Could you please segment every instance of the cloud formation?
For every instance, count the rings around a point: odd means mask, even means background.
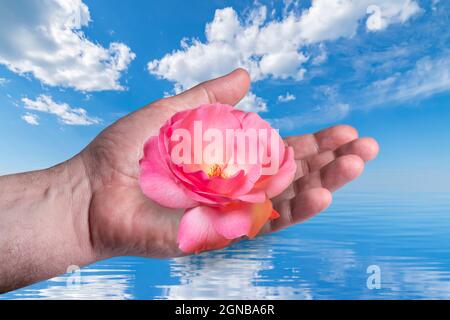
[[[250,71],[253,82],[269,78],[283,80],[287,79],[302,80],[306,71],[305,65],[310,59],[313,64],[327,58],[323,50],[318,50],[320,57],[315,57],[308,53],[308,46],[343,37],[351,37],[355,35],[360,21],[365,19],[367,14],[366,27],[368,31],[382,30],[392,24],[406,22],[421,10],[414,0],[362,0],[358,1],[344,0],[315,0],[309,8],[299,13],[298,10],[285,11],[280,19],[268,18],[266,6],[260,6],[252,10],[245,19],[240,18],[232,7],[216,10],[213,21],[207,24],[205,30],[206,42],[195,39],[183,39],[180,49],[167,54],[160,59],[151,60],[148,64],[148,71],[154,75],[174,83],[176,92],[186,89],[202,81],[222,75],[238,67],[243,67]]]
[[[265,100],[251,92],[249,92],[239,103],[239,108],[242,110],[249,112],[264,112],[268,111],[267,104]]]
[[[69,125],[89,125],[96,124],[100,123],[100,119],[88,116],[86,110],[82,108],[74,108],[70,106],[66,103],[59,103],[55,102],[51,96],[45,95],[39,95],[36,100],[32,100],[28,98],[21,98],[25,109],[30,110],[51,114],[55,115],[62,123]],[[29,113],[21,118],[31,124],[38,124],[36,116]],[[35,122],[37,123],[30,123]]]
[[[51,86],[71,87],[81,91],[121,90],[125,88],[118,82],[121,76],[135,56],[127,45],[117,42],[113,42],[106,48],[97,43],[87,39],[81,29],[89,24],[91,20],[88,7],[80,0],[67,1],[61,0],[18,0],[12,1],[0,0],[0,62],[13,72],[20,74],[31,74],[45,84]]]
[[[398,72],[384,79],[374,82],[366,89],[367,95],[364,97],[369,107],[387,103],[398,103],[414,99],[426,98],[435,94],[445,92],[450,90],[450,55],[449,53],[436,57],[425,57],[419,60],[412,69],[402,73]]]
[[[288,102],[296,100],[296,96],[288,92],[287,91],[285,95],[279,95],[277,99],[278,99],[278,102],[285,103],[283,102]]]
[[[38,122],[39,117],[37,115],[27,112],[21,118],[26,122],[31,125],[39,125],[39,120]]]
[[[326,124],[339,121],[343,119],[347,116],[350,111],[350,105],[343,103],[337,103],[335,104],[330,104],[318,106],[310,112],[298,115],[269,119],[268,120],[274,128],[281,130],[293,130],[301,126],[314,125]]]

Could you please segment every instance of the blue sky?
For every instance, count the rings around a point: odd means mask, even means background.
[[[120,117],[160,97],[173,94],[209,78],[218,76],[239,66],[249,69],[253,79],[251,92],[239,107],[247,110],[258,111],[285,135],[307,133],[338,123],[354,124],[362,136],[372,135],[381,143],[380,157],[368,167],[364,176],[346,190],[376,191],[448,191],[450,186],[449,164],[450,160],[450,79],[449,20],[450,6],[447,1],[380,0],[342,1],[325,0],[309,1],[138,1],[130,2],[105,0],[64,2],[55,0],[37,1],[18,1],[0,0],[0,174],[4,174],[47,167],[69,158],[80,150],[104,128]]]

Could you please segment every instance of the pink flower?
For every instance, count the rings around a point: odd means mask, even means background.
[[[294,178],[296,165],[291,147],[286,147],[280,136],[269,124],[254,113],[245,113],[228,105],[215,104],[207,105],[177,113],[160,128],[159,136],[151,137],[144,146],[144,155],[140,162],[140,185],[144,194],[162,206],[186,209],[179,226],[178,243],[181,250],[188,253],[221,248],[229,244],[231,240],[243,236],[254,237],[268,220],[278,218],[279,214],[273,209],[271,199],[287,188]]]

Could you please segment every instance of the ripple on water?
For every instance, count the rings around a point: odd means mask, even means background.
[[[0,299],[54,298],[93,299],[135,299],[268,299],[272,298],[295,299],[393,299],[450,298],[450,194],[401,194],[346,193],[336,195],[334,205],[326,212],[306,223],[292,227],[273,235],[242,242],[224,250],[169,260],[160,260],[126,257],[115,258],[97,263],[81,270],[81,281],[78,286],[67,286],[68,274],[0,296]],[[378,265],[381,271],[381,289],[371,290],[367,288],[367,268],[371,265]]]

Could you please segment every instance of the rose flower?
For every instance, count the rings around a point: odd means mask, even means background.
[[[178,242],[180,250],[189,253],[221,248],[229,244],[232,240],[243,236],[254,237],[268,220],[275,219],[280,216],[272,207],[271,199],[286,189],[294,178],[296,167],[292,147],[286,147],[277,131],[255,113],[240,111],[228,105],[213,104],[201,106],[175,114],[160,128],[159,135],[150,138],[145,144],[143,157],[140,161],[140,186],[145,195],[162,206],[185,209],[178,231]]]

